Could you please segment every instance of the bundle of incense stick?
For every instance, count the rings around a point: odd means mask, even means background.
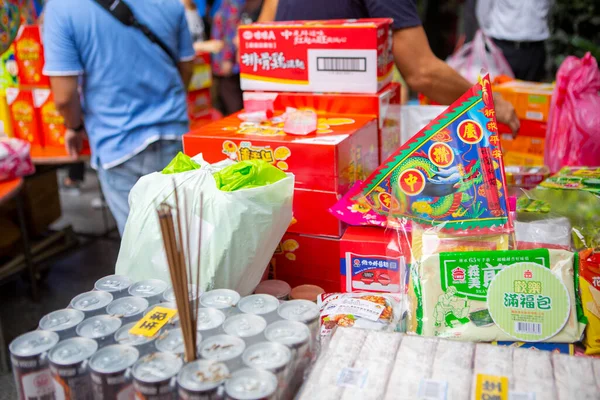
[[[164,243],[172,284],[174,291],[184,342],[184,353],[186,361],[190,362],[196,360],[198,344],[196,335],[199,304],[200,284],[201,236],[201,223],[199,229],[200,229],[197,258],[195,268],[196,275],[195,296],[190,296],[190,289],[195,287],[189,284],[193,282],[190,252],[189,227],[187,216],[182,216],[185,223],[185,238],[182,233],[182,218],[177,189],[174,183],[175,203],[175,211],[177,222],[177,227],[175,227],[172,207],[164,202],[159,205],[157,211]],[[202,221],[202,194],[200,200],[200,221]],[[184,204],[183,210],[187,210]]]

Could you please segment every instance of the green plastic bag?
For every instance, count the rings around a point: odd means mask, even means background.
[[[180,151],[162,171],[162,174],[174,174],[194,170],[200,169],[200,165],[194,161],[188,156],[181,152]]]
[[[222,191],[230,192],[239,190],[265,186],[276,182],[287,177],[284,172],[263,160],[248,160],[239,162],[223,169],[213,175],[218,189]]]

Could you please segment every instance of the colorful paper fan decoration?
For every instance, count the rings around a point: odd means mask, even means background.
[[[505,174],[489,78],[487,74],[465,94],[388,158],[363,184],[351,201],[363,208],[394,220],[405,218],[425,226],[436,226],[448,233],[463,235],[491,233],[504,233],[512,230],[512,223],[509,218]]]
[[[21,15],[18,0],[5,0],[0,5],[0,55],[6,52],[16,37],[21,21]]]

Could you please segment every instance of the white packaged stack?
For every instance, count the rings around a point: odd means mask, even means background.
[[[556,386],[557,400],[568,400],[572,399],[583,400],[595,400],[600,399],[600,382],[595,377],[593,371],[594,367],[592,363],[599,364],[600,360],[594,360],[590,358],[578,357],[571,357],[561,354],[553,354],[552,360],[554,368],[554,379]]]

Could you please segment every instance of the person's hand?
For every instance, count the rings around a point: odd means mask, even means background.
[[[83,146],[83,141],[86,135],[85,131],[76,132],[71,129],[67,129],[65,136],[65,148],[69,156],[74,159],[78,158],[82,150]]]
[[[513,105],[502,98],[498,93],[494,93],[494,103],[497,121],[505,124],[509,126],[513,132],[513,136],[516,136],[519,130],[520,126],[520,122],[518,118],[514,109]]]
[[[233,62],[231,61],[223,61],[222,65],[221,66],[222,75],[225,76],[229,76],[232,74],[233,68]]]
[[[209,40],[205,41],[198,41],[193,44],[195,52],[213,53],[217,53],[221,51],[224,46],[224,42],[220,40]]]

